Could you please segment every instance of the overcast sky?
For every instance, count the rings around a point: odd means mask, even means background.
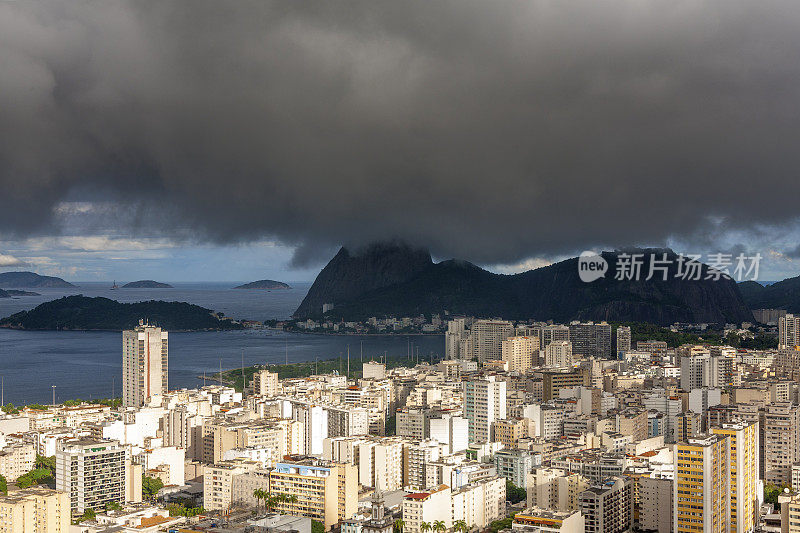
[[[437,258],[461,257],[502,272],[516,271],[591,249],[667,244],[687,253],[758,252],[765,256],[763,280],[799,274],[800,116],[800,3],[783,1],[510,0],[279,2],[260,0],[62,1],[0,2],[0,269],[28,268],[73,279],[247,280],[268,277],[293,281],[311,278],[339,246],[397,237],[430,249]]]

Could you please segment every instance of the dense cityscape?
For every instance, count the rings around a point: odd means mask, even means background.
[[[800,178],[800,2],[780,0],[50,0],[0,1],[0,533],[800,533]]]
[[[5,495],[0,498],[1,531],[77,532],[156,531],[339,531],[343,533],[415,533],[463,531],[579,533],[741,531],[798,531],[800,474],[800,318],[778,310],[761,310],[756,316],[778,329],[777,349],[755,350],[710,344],[669,345],[665,340],[632,340],[631,328],[602,322],[528,323],[458,317],[446,322],[445,356],[432,363],[408,354],[399,360],[360,360],[343,371],[281,378],[282,367],[248,369],[245,388],[227,383],[245,369],[229,369],[215,377],[220,382],[188,390],[169,390],[169,332],[144,322],[122,333],[122,398],[2,409],[0,467]],[[754,324],[727,325],[726,330],[747,333]]]

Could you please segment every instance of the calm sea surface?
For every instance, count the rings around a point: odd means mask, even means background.
[[[119,395],[121,375],[121,334],[112,332],[34,332],[0,329],[0,373],[2,377],[4,401],[19,405],[31,403],[49,403],[52,399],[52,385],[56,386],[56,401],[76,398],[91,399]],[[410,343],[418,346],[420,355],[443,354],[444,344],[443,336],[331,336],[298,334],[267,330],[223,332],[170,333],[170,388],[195,387],[203,383],[196,376],[217,371],[221,362],[224,369],[240,367],[243,353],[245,366],[255,363],[282,363],[288,358],[289,362],[321,360],[345,355],[349,344],[351,359],[358,359],[363,349],[364,358],[379,355],[406,355]],[[78,289],[31,289],[43,295],[0,300],[0,317],[32,308],[40,303],[71,294],[103,296],[124,302],[150,300],[185,301],[223,312],[230,317],[262,320],[289,317],[305,295],[310,284],[294,284],[291,290],[270,292],[231,289],[237,284],[173,283],[176,289],[130,289],[110,291],[107,283],[81,283]]]

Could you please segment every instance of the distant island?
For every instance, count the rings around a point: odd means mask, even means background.
[[[22,290],[12,289],[8,289],[4,292],[6,292],[11,296],[38,296],[41,294],[35,292]]]
[[[140,319],[145,318],[151,323],[172,331],[210,331],[240,329],[244,328],[241,324],[203,307],[182,302],[151,301],[132,303],[121,303],[107,298],[78,295],[65,297],[41,304],[30,311],[20,312],[0,320],[0,327],[29,330],[103,330],[120,331],[134,327]]]
[[[42,276],[32,272],[20,271],[8,272],[0,273],[0,285],[3,289],[12,288],[74,288],[74,285],[58,277],[46,276]]]
[[[120,288],[174,288],[170,284],[163,283],[152,280],[140,280],[128,283],[127,283]]]
[[[291,287],[287,284],[278,281],[270,280],[260,280],[241,285],[233,288],[238,289],[264,289],[268,290],[279,289],[290,289]]]
[[[38,296],[41,294],[33,292],[21,290],[11,289],[6,290],[0,289],[0,298],[7,298],[23,296]]]

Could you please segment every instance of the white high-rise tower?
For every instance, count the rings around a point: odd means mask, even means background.
[[[124,407],[140,407],[146,404],[151,396],[163,394],[168,390],[168,332],[140,321],[139,326],[132,330],[123,331],[123,394],[122,399]]]

